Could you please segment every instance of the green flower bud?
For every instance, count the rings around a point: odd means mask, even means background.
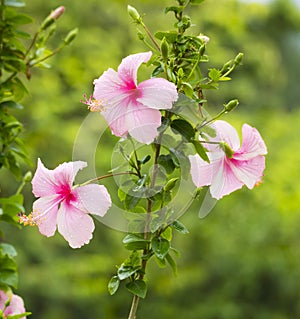
[[[50,27],[55,21],[55,19],[53,17],[49,16],[42,22],[40,29],[42,31],[43,31]]]
[[[129,5],[128,4],[127,9],[128,13],[133,20],[137,23],[141,23],[142,21],[141,17],[137,10],[133,7]]]
[[[226,104],[224,106],[225,112],[227,113],[231,111],[239,105],[239,101],[237,99],[233,99],[235,100],[232,100]]]
[[[48,15],[44,21],[43,21],[41,25],[40,30],[43,31],[50,27],[55,21],[56,20],[64,13],[65,9],[65,7],[64,6],[60,6],[51,12],[49,16]]]
[[[243,53],[239,53],[235,58],[234,60],[234,64],[237,65],[241,64],[244,54]]]
[[[54,19],[58,19],[64,12],[65,11],[65,7],[63,6],[61,6],[57,8],[52,12],[51,13],[49,17],[53,18]]]
[[[232,65],[233,61],[231,60],[225,63],[220,71],[222,73],[228,70]]]
[[[24,175],[24,179],[23,177],[24,182],[29,183],[27,182],[31,182],[32,178],[32,173],[33,172],[29,171]]]
[[[200,56],[203,56],[205,52],[206,46],[205,48],[205,44],[203,44],[200,48],[199,52]]]
[[[68,45],[74,40],[78,33],[78,28],[74,28],[76,29],[71,30],[67,35],[64,40],[64,42],[67,46]]]
[[[166,191],[169,191],[174,188],[179,178],[174,178],[170,179],[164,187],[165,192]]]
[[[168,60],[168,45],[165,37],[164,37],[161,42],[161,50],[162,56],[165,61]]]

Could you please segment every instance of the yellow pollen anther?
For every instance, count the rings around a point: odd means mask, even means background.
[[[89,110],[92,112],[101,112],[105,110],[105,107],[103,105],[103,100],[100,100],[94,99],[91,95],[88,99],[85,94],[84,96],[85,100],[81,100],[81,102],[87,105]]]
[[[24,213],[19,213],[18,215],[19,219],[19,223],[24,225],[25,226],[34,226],[36,225],[36,221],[34,219],[32,215],[32,213],[31,213],[28,215],[22,214]]]

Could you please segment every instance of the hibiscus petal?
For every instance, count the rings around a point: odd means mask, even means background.
[[[48,237],[53,236],[56,230],[57,213],[58,209],[59,202],[58,196],[54,195],[55,196],[43,197],[36,200],[33,204],[33,208],[32,217],[36,222],[39,229],[40,233]]]
[[[244,124],[242,130],[243,140],[242,145],[240,149],[237,154],[235,154],[234,158],[245,159],[250,159],[259,155],[263,155],[267,154],[267,148],[260,134],[256,129],[252,127],[247,124]]]
[[[123,105],[123,103],[122,102],[117,105],[114,106],[114,107],[102,112],[103,117],[104,117],[108,124],[113,134],[116,136],[122,137],[127,135],[128,131],[128,126],[126,120],[127,104]]]
[[[146,52],[134,54],[128,56],[124,58],[118,68],[118,74],[127,85],[135,85],[136,87],[137,81],[137,71],[141,64],[146,62],[150,59],[152,55],[151,51],[147,52]]]
[[[79,248],[85,244],[89,243],[92,238],[92,234],[95,228],[94,223],[91,217],[74,206],[63,201],[58,212],[57,219],[58,230],[61,235],[68,241],[69,245],[73,248]]]
[[[178,99],[178,94],[176,88],[174,84],[162,78],[154,78],[147,80],[140,83],[137,88],[139,91],[139,96],[137,99],[137,101],[151,108],[156,109],[168,109],[172,108],[173,103]]]
[[[220,120],[216,120],[212,125],[212,126],[216,131],[216,137],[209,139],[212,141],[220,142],[221,141],[226,142],[234,152],[235,151],[240,148],[240,142],[239,137],[235,128],[225,121]]]
[[[218,168],[214,171],[213,176],[212,183],[210,187],[210,192],[212,196],[213,197],[219,200],[220,199],[224,196],[229,194],[238,189],[242,188],[243,184],[236,176],[229,165],[228,164],[225,158],[219,164]]]
[[[249,160],[239,161],[235,160],[230,162],[231,168],[237,178],[242,182],[250,189],[254,187],[256,183],[260,181],[263,175],[263,172],[265,168],[265,157],[263,156],[256,156],[256,157]]]
[[[41,161],[39,157],[38,160],[37,169],[34,175],[31,184],[32,182],[32,190],[33,194],[37,197],[48,196],[56,194],[56,184],[54,175],[53,170],[50,170],[45,167]]]
[[[55,181],[58,186],[56,189],[59,190],[61,189],[61,185],[65,186],[70,185],[68,186],[72,186],[74,180],[79,170],[80,170],[87,166],[87,163],[82,161],[76,161],[72,162],[62,163],[53,170],[53,174],[55,179]]]
[[[11,317],[9,316],[19,315],[26,312],[24,305],[23,299],[20,296],[13,294],[10,301],[9,306],[5,309],[4,314],[5,315],[4,317],[8,316],[9,319]],[[24,319],[27,317],[23,316],[25,317],[21,317],[18,319]]]
[[[116,71],[110,68],[101,75],[98,79],[94,80],[94,88],[93,97],[100,102],[99,103],[103,105],[104,110],[109,108],[113,106],[125,97],[125,99],[127,95],[124,96],[124,92],[123,88],[125,84]]]
[[[213,174],[213,166],[202,159],[201,159],[199,155],[190,155],[189,158],[191,164],[191,168],[190,170],[193,182],[197,187],[208,186],[206,185],[211,185],[212,178]]]
[[[150,144],[158,134],[157,128],[161,125],[161,115],[160,111],[152,109],[147,108],[140,104],[134,105],[133,104],[128,107],[128,111],[126,115],[126,124],[129,132],[131,136],[141,143]]]
[[[78,205],[81,209],[89,213],[103,217],[111,205],[111,199],[109,194],[107,190],[103,185],[90,184],[88,185],[79,187],[73,190],[73,193],[76,194]]]

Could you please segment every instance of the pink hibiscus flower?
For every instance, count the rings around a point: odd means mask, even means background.
[[[24,305],[23,299],[19,296],[12,293],[10,299],[9,297],[4,291],[0,290],[0,310],[3,311],[3,318],[5,319],[9,319],[9,318],[14,316],[15,315],[20,315],[26,312]],[[24,317],[19,318],[22,319],[26,319],[25,315]],[[7,306],[7,303],[8,299],[9,301]]]
[[[161,116],[160,109],[171,109],[173,103],[177,100],[178,96],[176,86],[172,83],[162,78],[155,78],[149,79],[137,84],[137,71],[141,64],[147,62],[150,58],[153,52],[146,52],[131,55],[123,59],[118,68],[118,72],[110,68],[101,75],[98,79],[94,80],[94,90],[93,97],[85,102],[89,107],[91,111],[101,111],[104,117],[108,123],[113,134],[122,137],[129,134],[137,140],[147,144],[151,143],[158,134],[157,129],[161,124]]]
[[[216,137],[209,141],[217,144],[205,144],[208,150],[209,163],[201,159],[199,155],[193,155],[189,156],[191,167],[192,180],[197,187],[210,186],[210,192],[213,198],[219,199],[228,194],[240,188],[245,184],[250,190],[261,181],[265,167],[265,156],[267,153],[267,148],[262,138],[256,129],[246,124],[243,125],[242,130],[243,139],[241,147],[239,137],[236,131],[231,125],[224,121],[218,120],[212,126],[216,131]]]
[[[75,187],[72,186],[75,177],[79,170],[87,166],[85,162],[79,161],[64,163],[53,170],[47,170],[39,158],[37,169],[32,181],[33,192],[35,196],[40,198],[35,201],[33,205],[33,211],[29,219],[22,221],[28,224],[36,224],[42,234],[48,237],[53,236],[57,227],[59,233],[66,239],[72,248],[78,248],[90,241],[94,228],[94,224],[93,220],[89,215],[89,213],[99,216],[104,216],[111,204],[111,199],[106,189],[103,185],[91,184]]]

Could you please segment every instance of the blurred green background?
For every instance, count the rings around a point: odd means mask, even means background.
[[[225,119],[238,128],[245,122],[259,129],[268,147],[267,166],[263,184],[252,191],[243,189],[221,200],[205,219],[198,218],[200,202],[194,204],[182,218],[190,231],[189,235],[179,235],[174,238],[174,246],[182,252],[178,262],[178,277],[173,276],[169,268],[157,271],[155,263],[150,263],[148,281],[150,289],[146,301],[141,302],[137,318],[236,319],[285,319],[300,318],[300,144],[300,93],[299,86],[300,64],[300,11],[290,0],[274,0],[267,4],[240,2],[236,0],[206,0],[202,5],[193,7],[190,13],[195,24],[194,35],[201,32],[212,38],[207,47],[210,60],[207,66],[220,66],[239,52],[245,53],[244,64],[233,75],[233,80],[223,85],[220,90],[208,93],[208,111],[214,115],[227,100],[234,98],[240,99],[239,109]],[[173,16],[163,14],[164,6],[175,4],[172,0],[123,1],[119,0],[51,1],[29,0],[24,10],[35,17],[35,25],[28,27],[33,30],[53,8],[59,5],[66,5],[66,12],[58,21],[58,32],[52,44],[56,45],[71,28],[78,27],[80,32],[74,43],[51,60],[51,70],[35,70],[28,87],[31,93],[23,102],[25,109],[15,113],[25,124],[24,137],[28,143],[31,158],[35,162],[39,156],[48,168],[52,168],[64,161],[72,160],[73,149],[79,129],[83,124],[88,137],[106,128],[104,121],[96,114],[91,124],[84,122],[89,113],[80,101],[84,93],[92,94],[92,80],[98,77],[109,67],[116,68],[122,58],[129,54],[147,50],[137,39],[135,27],[127,16],[126,5],[131,4],[145,14],[144,21],[153,32],[173,28]],[[23,296],[32,319],[127,318],[131,297],[125,289],[120,289],[114,297],[109,296],[106,286],[116,267],[128,254],[121,244],[122,234],[96,221],[96,229],[92,243],[78,250],[72,250],[59,234],[49,239],[41,236],[36,228],[24,228],[20,231],[6,227],[6,238],[17,248],[20,277],[18,293]],[[98,174],[105,174],[110,168],[111,149],[117,140],[107,129],[101,137],[95,163]],[[0,179],[11,180],[1,191],[8,194],[17,187],[12,178],[3,172]],[[29,211],[33,200],[29,185],[26,190],[26,207]],[[86,139],[86,149],[90,141]]]

